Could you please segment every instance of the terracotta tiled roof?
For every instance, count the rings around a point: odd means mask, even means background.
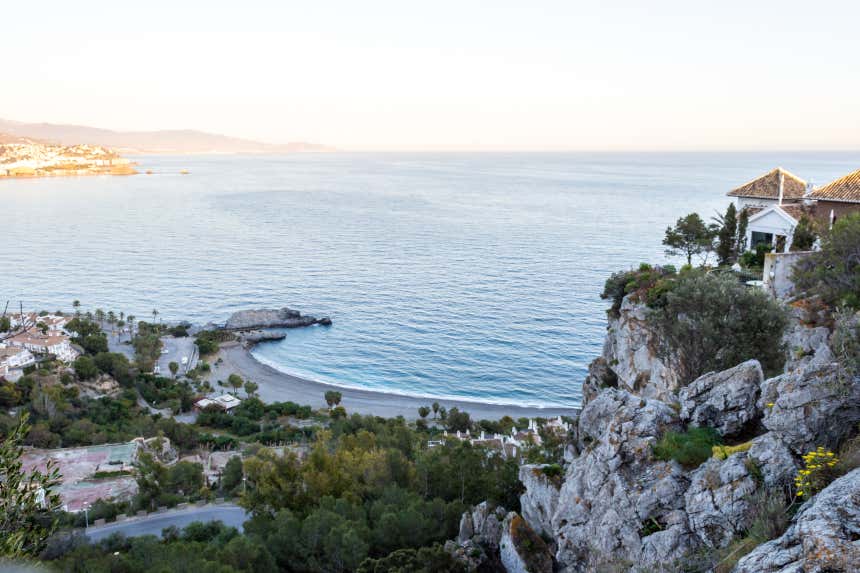
[[[860,202],[860,169],[833,181],[815,190],[811,193],[811,197],[818,199],[845,202]]]
[[[791,204],[785,204],[778,206],[786,213],[799,222],[804,215],[808,218],[813,218],[815,213],[815,206],[813,205],[808,206],[801,203],[793,203]]]
[[[806,191],[806,182],[782,168],[776,168],[768,173],[729,192],[727,196],[778,199],[779,195],[779,184],[780,174],[784,175],[783,194],[783,199],[799,199],[803,197]]]

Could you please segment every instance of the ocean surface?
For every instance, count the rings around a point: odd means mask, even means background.
[[[502,154],[333,154],[314,155],[138,157],[140,171],[152,170],[150,175],[0,181],[0,305],[36,310],[72,310],[71,301],[79,298],[84,310],[106,309],[150,319],[155,308],[162,320],[223,321],[235,309],[287,306],[334,320],[334,326],[291,331],[285,341],[258,346],[254,353],[260,360],[286,372],[336,384],[401,393],[528,405],[577,406],[587,365],[602,349],[606,304],[598,297],[605,279],[612,271],[665,260],[660,240],[667,225],[694,209],[707,218],[728,205],[725,192],[779,165],[820,184],[860,167],[860,153]]]

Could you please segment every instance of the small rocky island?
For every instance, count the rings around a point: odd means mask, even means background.
[[[284,328],[297,328],[315,325],[329,326],[333,323],[329,317],[318,318],[308,315],[303,315],[298,311],[286,307],[279,309],[266,309],[246,310],[234,312],[226,322],[224,328],[228,330],[242,330]]]

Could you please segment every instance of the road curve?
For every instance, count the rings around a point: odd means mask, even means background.
[[[147,535],[153,535],[160,536],[163,529],[172,526],[182,528],[195,521],[203,522],[220,521],[227,525],[242,531],[242,524],[249,516],[244,509],[234,504],[223,504],[211,505],[196,506],[175,510],[169,510],[163,513],[152,513],[142,517],[132,517],[124,521],[110,523],[98,526],[92,526],[85,530],[85,534],[91,541],[96,542],[108,537],[115,533],[121,533],[128,537]]]

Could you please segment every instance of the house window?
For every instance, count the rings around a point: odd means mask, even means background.
[[[770,233],[765,233],[761,232],[753,231],[751,235],[751,242],[750,249],[755,250],[756,246],[760,244],[771,245],[773,244],[773,235]]]

